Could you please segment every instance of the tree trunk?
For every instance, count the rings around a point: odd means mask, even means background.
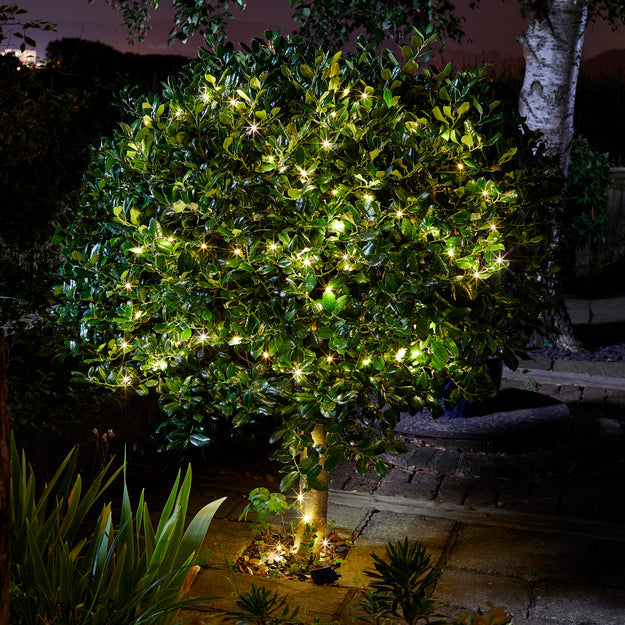
[[[10,572],[10,462],[9,457],[10,418],[8,402],[8,390],[6,378],[7,366],[6,350],[4,332],[0,328],[0,625],[9,625],[9,594]]]
[[[567,176],[570,147],[573,136],[573,114],[582,47],[588,19],[588,0],[541,0],[526,10],[525,16],[528,22],[528,30],[519,37],[525,61],[525,73],[520,95],[519,112],[526,118],[528,127],[532,130],[540,130],[550,151],[559,157],[562,174]]]
[[[328,472],[323,470],[317,478],[325,485],[326,490],[322,491],[312,490],[302,493],[300,504],[300,517],[295,535],[294,547],[301,555],[305,550],[305,545],[312,539],[311,530],[315,536],[314,543],[312,547],[314,553],[318,553],[322,549],[327,527],[328,493]],[[326,441],[325,430],[321,424],[315,424],[312,434],[313,441],[316,446],[326,447]],[[321,463],[323,464],[325,457],[321,457]]]

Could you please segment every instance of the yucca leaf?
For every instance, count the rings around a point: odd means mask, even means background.
[[[95,545],[92,568],[92,575],[95,579],[98,584],[104,572],[106,562],[108,555],[109,542],[111,538],[112,526],[111,514],[110,510],[111,504],[109,503],[105,508],[101,517],[101,521],[94,537]]]
[[[81,518],[77,518],[77,513],[80,503],[80,499],[82,487],[82,482],[80,474],[78,474],[67,498],[67,510],[64,517],[62,519],[57,536],[55,540],[59,539],[63,540],[69,533],[69,539],[73,538],[71,533],[76,521],[80,522]]]
[[[44,561],[42,552],[39,549],[36,539],[31,530],[29,521],[26,518],[25,523],[28,545],[28,559],[23,562],[24,572],[32,577],[31,578],[41,589],[45,596],[52,596],[52,589]]]
[[[162,510],[158,526],[156,532],[156,538],[160,535],[164,526],[167,522],[175,505],[178,486],[180,479],[180,470],[178,472],[169,496]]]
[[[201,547],[211,522],[217,510],[226,498],[224,497],[204,506],[194,517],[190,523],[178,547],[173,566],[175,568],[181,565],[191,555],[197,555]]]
[[[117,557],[112,565],[112,570],[109,580],[104,591],[105,596],[113,599],[120,595],[127,595],[132,589],[135,580],[131,578],[126,570],[126,562],[129,551],[127,544],[122,544],[121,548],[117,553]],[[109,570],[111,565],[108,566]]]
[[[148,561],[150,561],[156,545],[155,535],[147,504],[144,504],[143,521],[143,534],[145,545],[144,554]]]
[[[169,543],[167,552],[163,560],[163,564],[159,571],[159,575],[163,575],[168,571],[175,567],[174,563],[177,551],[183,536],[186,515],[190,493],[192,474],[191,465],[189,465],[186,472],[184,479],[177,496],[175,509],[176,519],[171,539]]]

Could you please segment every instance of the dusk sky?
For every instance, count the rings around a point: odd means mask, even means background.
[[[93,4],[85,0],[16,0],[17,4],[29,11],[28,18],[48,20],[58,24],[57,33],[34,33],[34,37],[38,42],[38,55],[42,56],[48,41],[65,37],[78,37],[90,40],[98,40],[121,50],[142,53],[181,54],[194,55],[193,49],[179,45],[173,47],[167,46],[167,35],[172,24],[171,19],[172,12],[170,0],[161,0],[161,7],[157,10],[152,23],[152,31],[144,43],[131,46],[127,44],[125,31],[121,24],[121,15],[102,0],[94,0]],[[520,47],[515,38],[524,31],[524,23],[519,14],[519,3],[515,0],[482,0],[479,10],[471,11],[468,7],[468,0],[458,0],[458,14],[466,16],[465,31],[472,42],[462,46],[465,51],[487,60],[491,55],[507,57],[520,55]],[[230,38],[234,41],[248,41],[253,36],[261,36],[266,28],[280,28],[285,35],[294,28],[289,0],[248,0],[248,7],[243,13],[237,12],[237,16],[229,28]],[[583,57],[588,58],[608,49],[625,49],[625,27],[614,32],[605,24],[591,25],[586,35]]]

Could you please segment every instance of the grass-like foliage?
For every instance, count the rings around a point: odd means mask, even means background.
[[[124,625],[135,624],[165,625],[172,623],[179,608],[190,603],[185,598],[187,587],[195,573],[194,563],[212,518],[222,500],[209,503],[198,512],[185,530],[184,526],[191,483],[190,468],[181,484],[179,474],[161,514],[158,526],[154,528],[142,492],[135,513],[132,509],[125,478],[125,466],[112,470],[110,461],[88,487],[84,487],[81,476],[76,474],[77,449],[72,450],[64,459],[51,479],[39,491],[33,472],[12,441],[11,456],[11,623],[22,625],[53,623]],[[114,523],[111,503],[104,505],[98,516],[92,515],[94,507],[123,469],[124,475],[123,495],[118,523]]]

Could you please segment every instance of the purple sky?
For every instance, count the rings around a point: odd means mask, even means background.
[[[160,53],[193,54],[192,49],[178,45],[173,48],[167,45],[167,35],[170,28],[172,11],[169,0],[161,0],[161,7],[157,10],[152,25],[152,31],[144,43],[129,47],[126,41],[126,34],[121,24],[120,14],[108,6],[104,0],[94,0],[93,4],[85,0],[14,0],[29,12],[28,18],[49,20],[58,24],[57,33],[35,33],[35,38],[38,42],[38,53],[42,55],[49,40],[65,37],[78,37],[91,40],[98,40],[124,51],[133,51],[139,53]],[[480,8],[474,11],[468,10],[468,0],[457,0],[458,14],[466,16],[465,30],[473,43],[463,45],[463,51],[480,58],[484,61],[497,56],[506,57],[521,55],[516,38],[524,29],[524,23],[519,14],[519,3],[515,0],[481,0]],[[242,13],[238,13],[229,30],[231,39],[235,41],[248,41],[253,36],[260,36],[266,28],[280,28],[284,35],[293,29],[289,0],[248,0],[248,8]],[[586,35],[584,57],[589,58],[605,50],[625,48],[625,27],[613,33],[606,24],[591,25]]]

